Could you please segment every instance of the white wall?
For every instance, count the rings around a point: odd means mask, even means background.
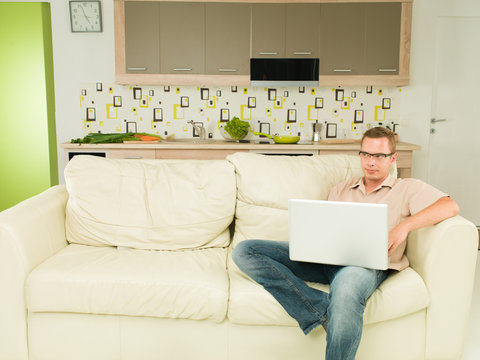
[[[412,176],[420,179],[427,180],[428,162],[429,132],[430,127],[431,109],[432,90],[434,53],[435,23],[432,0],[416,0],[413,5],[412,26],[411,56],[410,63],[410,85],[406,87],[402,90],[400,117],[402,140],[420,145],[422,150],[414,152],[413,167]]]
[[[58,144],[80,136],[82,132],[79,110],[80,84],[87,82],[100,82],[113,83],[115,70],[114,51],[114,35],[113,0],[102,0],[103,24],[103,32],[90,34],[80,33],[70,33],[69,4],[67,0],[50,0],[52,15],[53,47],[54,55],[56,116]],[[429,123],[431,116],[431,105],[433,74],[433,61],[436,17],[439,12],[447,12],[464,11],[479,0],[414,0],[411,51],[411,85],[402,89],[399,132],[402,140],[422,145],[422,150],[414,153],[413,176],[427,180],[429,132]],[[62,149],[58,148],[60,181],[63,180],[64,157]]]
[[[435,71],[435,45],[437,41],[436,35],[438,16],[480,16],[480,1],[476,0],[414,0],[413,5],[412,34],[411,50],[410,85],[402,90],[400,117],[402,140],[423,146],[422,150],[414,152],[413,171],[413,176],[428,181],[428,161],[430,132],[430,119],[436,115],[432,113],[432,100]]]
[[[113,0],[102,0],[103,26],[103,33],[72,33],[70,28],[69,5],[68,0],[51,0],[54,64],[57,139],[58,143],[68,142],[73,138],[78,138],[82,132],[80,113],[80,91],[82,82],[115,82],[114,34]],[[59,168],[59,180],[63,183],[64,153],[60,146],[58,150]]]

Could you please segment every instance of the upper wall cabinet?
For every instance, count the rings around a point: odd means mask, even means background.
[[[205,16],[206,8],[205,3],[197,2],[160,2],[160,20],[159,34],[160,46],[160,73],[165,74],[203,74],[205,70]],[[127,55],[131,49],[127,48]]]
[[[356,85],[407,85],[409,81],[410,37],[412,0],[351,0],[347,2],[335,0],[307,0],[300,2],[293,0],[279,0],[267,3],[263,0],[210,1],[114,0],[115,20],[116,82],[124,84],[208,85],[249,85],[249,58],[265,57],[307,58],[312,57],[320,59],[319,86]]]
[[[240,3],[206,3],[206,25],[205,32],[206,40],[205,44],[206,54],[206,64],[205,73],[215,75],[239,74],[249,76],[250,28],[250,15],[251,9],[250,4]]]
[[[252,4],[252,57],[264,57],[268,58],[275,57],[285,57],[285,32],[286,8],[285,4],[275,4],[269,3],[267,4]]]
[[[114,7],[115,12],[116,72],[116,82],[124,84],[214,85],[238,84],[243,85],[249,84],[250,32],[251,7],[250,3],[216,3],[193,1],[189,2],[179,1],[133,1],[115,0]]]
[[[365,61],[363,73],[368,75],[399,74],[401,14],[402,9],[400,3],[379,3],[377,4],[365,4]]]
[[[159,17],[160,11],[160,3],[154,2],[127,2],[125,5],[125,49],[129,49],[125,54],[126,65],[124,70],[128,73],[138,73],[153,74],[160,73],[159,31],[160,25]]]
[[[399,68],[400,27],[401,23],[401,3],[354,4],[340,3],[322,5],[321,26],[321,50],[320,75],[332,74],[339,75],[369,75],[398,74]]]
[[[385,1],[383,2],[327,3],[321,4],[320,31],[320,70],[319,85],[391,85],[398,86],[409,85],[409,70],[412,6],[412,1]]]
[[[269,3],[267,4],[252,4],[252,57],[260,58],[285,57],[291,58],[320,57],[319,46],[320,24],[319,20],[320,16],[320,4],[275,4]]]
[[[321,47],[320,74],[323,75],[333,74],[338,75],[357,75],[362,74],[365,61],[365,33],[364,4],[357,4],[340,3],[336,4],[323,4],[321,18],[320,22],[321,26]]]

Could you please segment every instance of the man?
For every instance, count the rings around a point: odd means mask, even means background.
[[[327,335],[326,360],[354,359],[360,342],[363,325],[363,314],[366,301],[392,270],[400,271],[408,266],[408,260],[405,255],[406,239],[409,232],[422,227],[435,224],[457,214],[459,210],[457,204],[445,194],[426,183],[413,179],[395,179],[389,175],[389,167],[396,162],[397,157],[394,133],[384,127],[376,127],[366,131],[362,139],[359,155],[364,177],[349,180],[334,187],[329,193],[328,200],[379,203],[389,204],[389,235],[388,242],[389,270],[383,271],[351,266],[341,266],[300,262],[289,260],[288,242],[259,240],[247,240],[238,244],[232,255],[239,268],[270,292],[292,317],[296,319],[305,335],[320,325],[325,328]],[[329,294],[306,285],[305,280],[331,285]]]

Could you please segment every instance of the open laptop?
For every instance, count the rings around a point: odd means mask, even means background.
[[[289,221],[289,238],[290,258],[295,261],[340,265],[350,265],[383,270],[388,269],[388,204],[378,204],[312,200],[289,199],[288,203]]]

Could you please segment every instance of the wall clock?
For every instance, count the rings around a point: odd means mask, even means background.
[[[71,30],[73,32],[102,32],[102,25],[101,4],[99,0],[94,1],[86,0],[81,1],[69,1],[70,8]]]

